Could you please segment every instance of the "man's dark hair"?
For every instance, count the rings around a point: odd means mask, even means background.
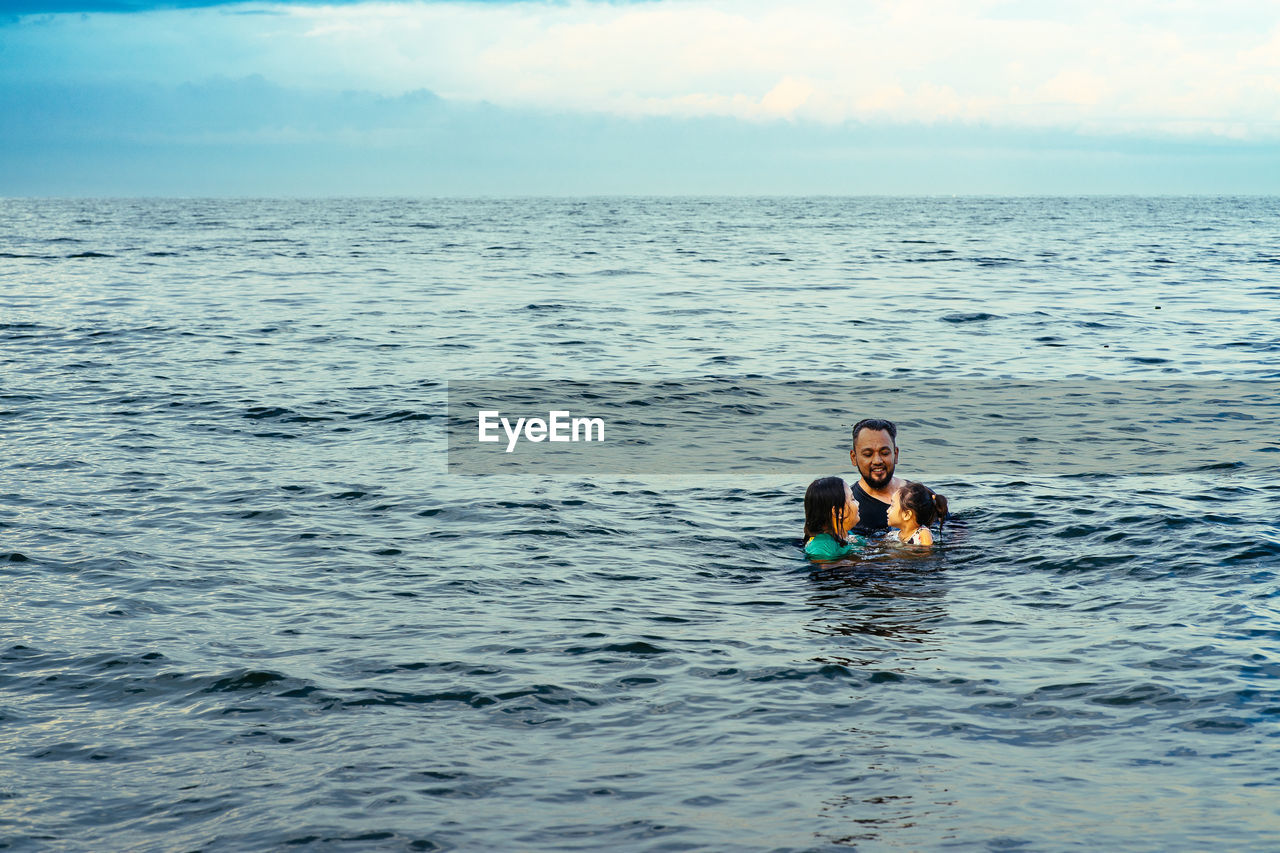
[[[869,429],[873,431],[887,431],[896,447],[896,437],[897,429],[895,424],[891,421],[885,419],[871,418],[867,418],[857,422],[852,429],[852,440],[855,445],[860,430]]]

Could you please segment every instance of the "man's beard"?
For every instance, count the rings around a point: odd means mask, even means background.
[[[864,477],[869,485],[875,489],[881,489],[888,485],[892,480],[894,472],[894,468],[890,466],[885,466],[885,473],[878,477],[870,472],[864,473]]]

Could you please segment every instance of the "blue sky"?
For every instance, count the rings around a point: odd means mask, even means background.
[[[129,0],[18,0],[0,18],[0,195],[351,195],[1280,193],[1280,7],[1270,0],[1081,2],[1025,0],[796,0],[787,4],[744,0],[681,0],[532,2],[146,3]]]

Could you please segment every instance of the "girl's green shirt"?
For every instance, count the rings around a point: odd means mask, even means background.
[[[841,546],[837,540],[829,534],[824,533],[810,538],[805,544],[804,549],[806,556],[813,560],[827,561],[840,559],[861,550],[866,541],[860,536],[852,535],[848,537],[846,545]]]

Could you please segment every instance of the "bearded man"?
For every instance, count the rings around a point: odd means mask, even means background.
[[[895,492],[904,484],[903,480],[894,476],[898,455],[896,440],[897,429],[894,423],[883,419],[869,418],[858,421],[852,428],[853,447],[849,457],[861,476],[851,490],[859,509],[859,521],[855,530],[862,533],[881,532],[888,529],[887,513]]]

